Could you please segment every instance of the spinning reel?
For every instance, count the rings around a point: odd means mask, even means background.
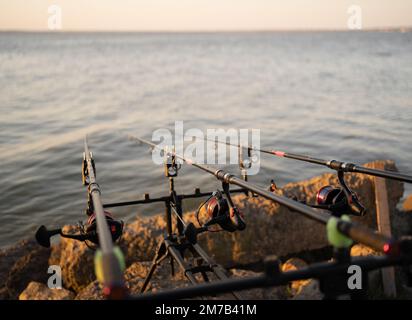
[[[241,231],[246,228],[246,224],[244,220],[243,215],[239,209],[234,204],[231,198],[228,183],[222,183],[223,189],[223,193],[217,189],[209,198],[200,205],[196,212],[196,218],[200,227],[196,228],[193,223],[188,224],[184,232],[187,239],[192,243],[197,243],[197,235],[205,231],[214,232],[226,231],[229,232]],[[204,206],[208,220],[208,221],[202,224],[199,218],[200,211]],[[218,225],[221,229],[211,229],[210,226]]]
[[[62,229],[49,230],[43,225],[38,229],[35,235],[36,241],[41,245],[48,248],[50,247],[50,238],[55,235],[59,235],[64,238],[68,238],[81,241],[84,241],[89,248],[94,249],[99,245],[96,220],[95,214],[91,214],[88,219],[86,225],[80,222],[77,227],[79,234],[69,234],[63,233]],[[122,234],[124,225],[123,221],[118,221],[114,220],[110,212],[105,212],[106,219],[112,238],[113,242],[119,239]]]
[[[331,186],[330,185],[322,187],[318,192],[316,198],[316,205],[312,205],[312,207],[324,209],[331,211],[334,216],[341,216],[344,214],[348,214],[358,216],[363,216],[366,212],[366,210],[359,200],[357,194],[348,187],[344,179],[344,171],[338,171],[338,179],[340,184],[340,188]]]
[[[340,170],[338,172],[338,180],[341,187],[336,187],[329,185],[323,187],[317,192],[316,199],[316,204],[308,204],[304,201],[300,201],[314,208],[324,209],[330,211],[334,216],[339,217],[346,214],[348,215],[365,216],[366,210],[359,200],[359,199],[356,193],[348,187],[344,179],[344,172]],[[276,192],[277,187],[273,179],[268,190],[272,192]],[[299,201],[295,194],[291,198],[296,201]]]
[[[203,226],[208,227],[216,224],[220,226],[222,230],[230,232],[245,230],[246,226],[243,215],[238,208],[233,205],[231,198],[224,198],[222,193],[219,191],[215,191],[213,194],[202,206],[206,206],[206,212],[209,219]]]

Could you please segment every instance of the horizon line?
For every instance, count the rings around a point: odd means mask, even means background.
[[[295,28],[287,29],[289,28],[269,29],[215,29],[217,30],[210,29],[186,30],[182,29],[170,30],[155,29],[149,30],[136,29],[136,30],[108,30],[82,29],[53,30],[37,29],[0,29],[0,33],[12,32],[17,33],[260,33],[293,32],[355,32],[386,31],[412,31],[412,25],[409,26],[373,27],[359,29],[337,28]]]

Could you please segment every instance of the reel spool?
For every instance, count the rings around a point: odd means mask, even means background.
[[[317,192],[316,199],[316,204],[310,204],[303,200],[301,200],[295,195],[289,196],[292,200],[297,201],[315,208],[327,210],[331,212],[333,216],[340,217],[343,215],[347,215],[362,216],[366,214],[366,210],[359,200],[357,194],[348,187],[344,179],[344,171],[338,171],[338,179],[340,186],[338,187],[328,185],[323,187]],[[277,189],[276,185],[272,179],[268,190],[274,193]]]
[[[206,214],[209,220],[202,227],[208,227],[214,225],[219,225],[222,230],[230,232],[239,231],[246,229],[246,224],[243,218],[243,215],[238,208],[234,206],[230,198],[226,199],[220,191],[215,191],[210,198],[201,205],[197,211],[197,217],[199,216],[199,212],[202,207],[205,206]],[[199,218],[198,220],[200,225]]]
[[[346,197],[342,189],[334,187],[329,185],[323,187],[317,192],[316,199],[317,206],[318,206],[336,213],[346,208],[347,204]]]
[[[96,216],[94,212],[87,220],[87,225],[83,227],[81,231],[89,237],[84,241],[89,241],[96,245],[99,245],[98,237],[97,232],[97,225]],[[114,220],[112,214],[106,211],[104,212],[106,219],[112,238],[113,242],[115,242],[119,239],[122,234],[124,225],[123,221]]]
[[[346,185],[342,188],[335,187],[328,185],[321,188],[318,192],[316,196],[316,203],[318,204],[313,207],[324,209],[331,211],[333,215],[339,217],[345,214],[353,215],[358,216],[363,216],[366,210],[359,201],[356,194],[349,189]]]
[[[207,232],[214,232],[225,231],[230,232],[241,231],[246,228],[246,224],[243,218],[243,215],[238,208],[234,206],[229,193],[224,193],[228,195],[225,199],[219,190],[214,192],[209,198],[200,205],[196,212],[196,218],[200,227],[196,227],[193,223],[189,223],[185,228],[184,233],[186,239],[193,244],[197,243],[197,237],[200,233]],[[202,224],[199,218],[200,211],[204,206],[208,220],[206,223]],[[214,225],[218,225],[221,229],[210,229]]]

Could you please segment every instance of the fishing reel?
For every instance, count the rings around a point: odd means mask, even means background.
[[[200,227],[196,228],[193,223],[188,224],[183,233],[190,243],[197,243],[197,235],[206,231],[213,232],[225,231],[229,232],[242,231],[247,227],[242,213],[234,204],[231,198],[229,190],[229,186],[227,183],[223,183],[223,193],[217,189],[209,198],[200,205],[196,212],[196,218]],[[200,212],[203,207],[205,208],[206,215],[208,219],[205,223],[201,224],[199,217]],[[221,228],[219,229],[211,229],[215,224]]]
[[[315,208],[327,210],[331,212],[333,216],[339,217],[345,215],[364,216],[366,212],[365,207],[361,203],[356,193],[348,187],[344,179],[344,171],[338,171],[338,179],[340,186],[336,187],[329,185],[323,187],[317,192],[316,199],[316,204],[309,204],[304,201],[300,201],[296,195],[289,196],[290,198]],[[274,193],[278,189],[274,180],[272,178],[268,190]]]
[[[366,209],[364,207],[360,202],[356,193],[349,188],[344,180],[344,175],[343,171],[338,171],[338,179],[341,187],[334,187],[329,185],[321,188],[318,192],[316,196],[316,205],[313,205],[313,207],[318,208],[325,209],[332,212],[333,216],[341,216],[344,214],[348,214],[358,216],[362,216],[366,213]]]
[[[203,204],[206,210],[206,214],[209,219],[203,226],[207,227],[218,224],[222,228],[220,229],[230,232],[245,230],[246,226],[243,215],[237,207],[233,205],[231,198],[225,199],[221,191],[215,191],[209,199]]]
[[[41,246],[49,248],[50,246],[50,238],[55,235],[59,235],[64,238],[67,238],[85,242],[88,247],[94,250],[99,244],[96,219],[95,212],[87,219],[86,225],[80,222],[77,228],[79,233],[75,234],[69,234],[63,233],[62,229],[49,230],[43,225],[38,229],[35,235],[36,240]],[[110,212],[104,212],[106,219],[112,238],[113,242],[117,241],[121,236],[123,232],[124,225],[123,221],[114,220]]]

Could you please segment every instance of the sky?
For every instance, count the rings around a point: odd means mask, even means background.
[[[348,20],[350,15],[347,11],[352,4],[360,7],[362,11],[362,29],[412,26],[412,0],[53,0],[0,0],[0,30],[16,30],[43,31],[49,30],[48,23],[51,13],[47,13],[50,5],[57,4],[61,9],[61,31],[206,31],[277,30],[347,29]]]

